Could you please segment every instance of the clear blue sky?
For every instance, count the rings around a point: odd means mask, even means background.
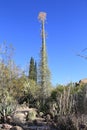
[[[46,31],[48,35],[46,41],[48,57],[48,62],[49,66],[52,76],[52,82],[54,85],[58,83],[59,84],[64,84],[72,81],[73,82],[78,81],[83,78],[87,78],[87,60],[84,59],[77,56],[76,55],[76,51],[78,54],[82,50],[87,47],[87,0],[0,0],[0,44],[4,42],[2,41],[7,41],[7,44],[12,43],[15,48],[15,52],[14,57],[15,61],[19,66],[24,67],[29,61],[31,56],[33,56],[37,61],[38,63],[39,59],[39,55],[41,44],[41,40],[40,31],[41,27],[40,23],[37,18],[40,11],[45,11],[47,14]],[[86,52],[80,54],[87,54],[87,50]]]

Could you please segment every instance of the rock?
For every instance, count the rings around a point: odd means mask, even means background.
[[[11,116],[7,116],[7,123],[9,123],[9,124],[13,121]]]
[[[19,123],[20,124],[21,123],[25,123],[26,121],[26,117],[24,113],[18,112],[20,113],[15,113],[13,117],[13,119],[15,123]]]
[[[9,129],[11,130],[23,130],[23,128],[19,126],[13,126],[13,127]]]
[[[3,124],[2,127],[3,129],[7,129],[10,130],[8,129],[12,128],[12,126],[8,124]]]
[[[16,109],[12,116],[13,120],[16,124],[18,124],[22,123],[23,124],[27,122],[25,121],[31,119],[32,120],[36,119],[36,113],[37,115],[36,109],[32,108],[29,108],[26,106],[19,105]],[[27,118],[27,119],[26,120],[26,118]]]
[[[85,79],[82,79],[78,82],[81,84],[87,84],[87,78],[83,78]]]

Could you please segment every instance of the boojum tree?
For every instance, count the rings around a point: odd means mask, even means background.
[[[40,57],[39,70],[38,69],[39,73],[39,81],[41,88],[41,92],[42,102],[44,103],[46,98],[50,95],[50,88],[51,84],[50,79],[50,72],[48,66],[47,56],[46,45],[46,38],[45,27],[46,13],[44,12],[40,12],[38,18],[40,20],[41,24],[41,34],[42,44],[40,53]]]

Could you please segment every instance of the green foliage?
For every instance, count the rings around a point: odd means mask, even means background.
[[[23,90],[22,88],[23,94],[24,95],[20,96],[19,101],[19,103],[22,103],[26,101],[29,105],[31,107],[40,107],[38,106],[39,102],[39,94],[37,94],[41,91],[40,90],[38,86],[34,80],[29,80],[31,79],[26,78],[26,80],[24,80],[23,85]]]
[[[36,62],[35,62],[33,57],[31,57],[30,61],[29,74],[29,79],[34,80],[36,83],[37,81],[37,66]]]
[[[26,117],[27,122],[29,120],[35,120],[36,118],[36,116],[37,112],[33,109],[29,111]]]
[[[60,130],[77,130],[75,126],[74,125],[73,121],[68,117],[62,118],[61,117],[56,121],[58,122],[57,125],[57,129]]]
[[[76,104],[78,113],[83,114],[85,112],[84,107],[86,105],[84,101],[85,97],[85,87],[87,86],[83,85],[80,85],[78,90],[77,93],[77,97]]]
[[[37,63],[35,61],[34,70],[35,71],[34,78],[35,82],[37,83]]]
[[[17,66],[15,65],[12,57],[13,49],[11,45],[9,46],[5,45],[7,44],[2,44],[0,47],[0,58],[1,56],[0,63],[0,113],[2,117],[3,115],[3,122],[7,114],[9,114],[15,109],[16,101],[15,101],[13,88],[14,86],[14,82],[15,80],[15,83],[18,78],[20,72]]]
[[[44,113],[43,112],[39,112],[39,116],[42,117],[43,117]]]
[[[0,93],[0,100],[1,98],[0,103],[0,118],[3,118],[3,122],[6,122],[6,119],[7,115],[11,115],[12,112],[14,112],[17,104],[16,100],[11,96],[13,95],[10,95],[10,94],[7,90],[6,88],[5,91],[4,89],[2,93]]]

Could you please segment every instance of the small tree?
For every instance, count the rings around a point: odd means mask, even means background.
[[[8,46],[4,43],[4,45],[3,43],[0,47],[0,59],[1,57],[0,62],[0,113],[2,117],[3,115],[3,121],[5,121],[7,113],[9,112],[7,111],[13,111],[12,109],[14,108],[12,107],[14,103],[14,107],[16,105],[15,102],[15,100],[12,94],[14,93],[12,93],[13,79],[18,77],[16,77],[17,75],[15,74],[17,74],[14,68],[13,67],[12,53],[13,51],[12,45]]]
[[[34,69],[34,60],[32,56],[30,60],[30,61],[29,74],[29,79],[35,80],[34,79],[34,72],[35,74]]]
[[[29,73],[29,79],[34,80],[36,83],[37,81],[37,66],[36,62],[35,62],[33,57],[32,56],[30,60]]]
[[[37,63],[35,61],[34,70],[35,71],[34,78],[35,82],[37,83]]]

